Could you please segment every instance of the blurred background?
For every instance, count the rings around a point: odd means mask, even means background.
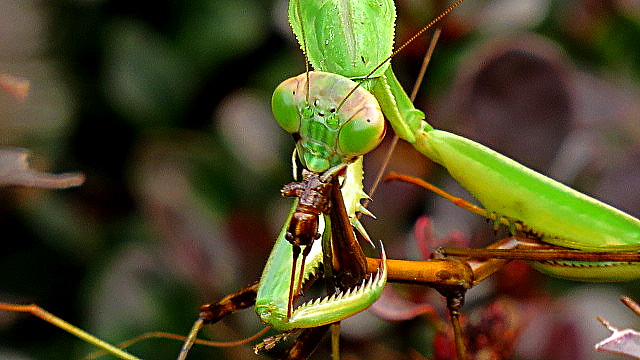
[[[117,343],[151,330],[187,334],[201,306],[258,280],[274,239],[284,221],[291,200],[280,198],[280,186],[291,181],[292,138],[278,128],[270,113],[270,94],[280,81],[304,71],[304,58],[288,27],[285,0],[162,0],[147,4],[116,0],[0,0],[0,72],[30,80],[30,95],[23,103],[0,93],[0,141],[3,146],[30,149],[32,167],[52,172],[81,171],[88,177],[83,187],[55,191],[10,187],[0,190],[0,227],[4,233],[0,253],[0,301],[36,304],[108,341]],[[427,113],[429,123],[478,141],[634,215],[640,217],[640,2],[633,0],[469,0],[441,23],[443,31],[416,104]],[[599,314],[618,326],[640,328],[640,321],[617,300],[621,294],[639,297],[638,283],[594,285],[551,279],[535,272],[521,262],[515,264],[470,292],[464,309],[475,358],[562,359],[616,359],[592,351],[593,344],[609,334],[594,318]],[[451,359],[442,299],[434,290],[417,287],[396,287],[403,300],[399,306],[416,314],[395,322],[399,300],[390,295],[375,310],[344,321],[342,352],[346,359]],[[383,240],[391,258],[421,259],[420,239],[454,239],[479,247],[500,237],[483,221],[409,184],[383,184],[370,207],[379,219],[364,222],[372,238]],[[94,349],[60,330],[28,315],[0,313],[0,359],[80,359]],[[426,178],[459,195],[464,193],[444,172],[403,143],[393,157],[390,169]],[[398,0],[398,43],[410,37],[447,5],[444,1]],[[263,328],[249,309],[207,329],[204,335],[216,340],[238,340]],[[412,88],[429,36],[420,38],[392,61],[404,88]],[[138,343],[129,351],[147,359],[174,359],[181,343],[162,339]],[[256,358],[249,346],[226,349],[195,347],[190,359]],[[387,141],[365,160],[369,184],[384,155]],[[329,344],[321,344],[315,358],[326,358]]]

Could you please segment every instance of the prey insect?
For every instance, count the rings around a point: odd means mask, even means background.
[[[291,216],[285,238],[292,246],[293,253],[288,304],[287,309],[287,318],[291,318],[291,310],[294,294],[299,293],[300,289],[294,289],[295,280],[295,270],[298,258],[301,252],[301,246],[305,247],[302,257],[300,268],[304,269],[305,260],[312,248],[313,242],[319,239],[321,235],[318,231],[320,215],[327,212],[330,203],[331,181],[331,174],[320,176],[314,173],[303,170],[303,181],[291,183],[284,186],[282,190],[282,195],[289,197],[297,197],[298,201],[295,211]],[[297,283],[300,287],[302,283],[303,272],[301,271]]]

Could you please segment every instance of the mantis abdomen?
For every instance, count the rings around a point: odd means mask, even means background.
[[[464,186],[487,210],[521,225],[525,231],[551,244],[582,250],[597,251],[629,251],[640,250],[640,220],[530,169],[507,157],[469,139],[442,130],[428,130],[418,134],[414,146],[434,161],[445,167],[454,179]],[[552,275],[575,280],[592,281],[632,280],[640,278],[640,265],[635,263],[589,262],[576,262],[548,263],[542,262],[535,265],[539,270]]]

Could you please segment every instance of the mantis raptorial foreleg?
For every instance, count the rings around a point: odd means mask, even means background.
[[[296,328],[312,327],[334,322],[342,319],[345,311],[350,312],[361,306],[360,302],[373,298],[377,299],[384,286],[386,272],[383,265],[382,272],[365,283],[351,293],[304,305],[294,311],[290,318],[286,318],[287,298],[282,303],[278,301],[279,294],[288,294],[289,282],[282,277],[284,272],[289,279],[289,272],[284,269],[274,272],[274,266],[282,267],[284,255],[288,257],[290,251],[289,244],[281,241],[282,245],[277,244],[267,266],[269,267],[263,274],[257,296],[256,311],[263,321],[279,330],[289,330]],[[322,259],[319,243],[317,249],[310,252],[305,267],[305,273],[313,274],[312,269],[317,268],[318,264]],[[336,306],[341,306],[342,310]]]

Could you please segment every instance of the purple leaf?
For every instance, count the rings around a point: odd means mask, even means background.
[[[452,231],[445,237],[441,238],[435,237],[432,222],[429,216],[421,216],[415,221],[414,229],[416,242],[423,258],[425,259],[429,259],[435,249],[448,246],[457,247],[469,247],[469,242],[461,232],[457,230]]]
[[[601,318],[598,318],[604,326],[608,328],[612,333],[611,335],[599,343],[595,345],[595,350],[603,352],[608,352],[622,355],[637,359],[640,359],[640,332],[630,329],[623,329],[621,330],[611,325],[605,320]]]
[[[371,311],[378,316],[383,319],[391,321],[398,321],[409,320],[423,314],[428,316],[432,321],[439,322],[440,320],[434,307],[428,303],[413,303],[403,298],[390,287],[386,286],[379,300],[373,304],[370,308]]]

